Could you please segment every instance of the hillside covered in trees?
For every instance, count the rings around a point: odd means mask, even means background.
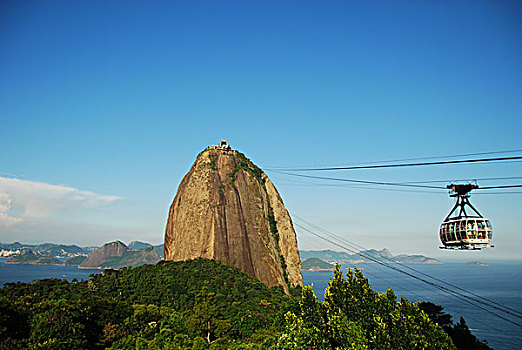
[[[119,270],[106,270],[87,281],[78,282],[55,279],[42,280],[34,283],[10,283],[0,290],[0,349],[7,349],[438,349],[456,349],[448,332],[435,323],[416,305],[403,299],[398,302],[391,290],[382,294],[373,291],[360,271],[349,271],[345,278],[337,266],[322,303],[318,302],[310,287],[291,289],[291,295],[287,296],[281,287],[270,288],[235,268],[212,260],[199,259],[183,262],[170,261]],[[436,309],[432,317],[442,317],[441,309]]]

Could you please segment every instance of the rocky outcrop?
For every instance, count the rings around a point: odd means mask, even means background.
[[[116,269],[124,267],[133,267],[140,266],[146,264],[154,264],[158,263],[161,259],[158,254],[152,246],[141,249],[133,250],[129,249],[122,257],[108,259],[101,267],[114,268]]]
[[[124,267],[134,267],[146,264],[155,264],[161,260],[159,256],[152,246],[142,249],[130,249],[123,243],[119,241],[116,241],[106,244],[89,255],[79,266],[79,268],[94,268],[111,268],[116,269]]]
[[[151,246],[151,244],[139,241],[132,241],[126,246],[130,249],[132,249],[137,250],[146,248]]]
[[[114,242],[108,243],[101,247],[96,250],[87,257],[79,266],[81,268],[99,268],[108,258],[115,257],[121,257],[129,248],[123,243],[119,241]]]
[[[288,285],[302,285],[301,265],[295,232],[289,215],[278,192],[266,175],[239,151],[210,148],[200,153],[188,174],[182,180],[170,209],[166,228],[164,246],[164,259],[179,261],[201,257],[209,259],[214,259],[241,269],[249,275],[258,279],[269,286],[282,286],[288,293]]]

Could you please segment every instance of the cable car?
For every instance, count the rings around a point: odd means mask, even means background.
[[[443,245],[440,249],[466,249],[479,250],[483,248],[493,247],[490,243],[493,231],[491,223],[488,219],[483,217],[471,204],[469,200],[471,190],[479,188],[476,184],[467,183],[469,184],[451,184],[446,187],[450,190],[450,197],[456,197],[457,200],[455,205],[441,225],[440,230],[440,239]],[[469,215],[465,210],[467,205],[477,215]],[[455,215],[458,208],[458,215],[451,217],[455,212]]]

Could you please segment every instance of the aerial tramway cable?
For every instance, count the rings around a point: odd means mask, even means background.
[[[452,295],[456,298],[473,306],[498,317],[521,328],[522,328],[522,324],[518,323],[500,315],[477,304],[467,299],[477,300],[466,295],[448,288],[429,281],[423,278],[419,277],[383,262],[370,256],[365,256],[367,259],[393,270],[425,283],[435,288],[446,292]],[[359,253],[343,245],[324,237],[317,233],[299,224],[295,223],[295,225],[319,238],[324,240],[332,244],[355,254],[359,254]],[[486,304],[488,306],[492,308],[522,319],[522,317],[492,305]]]
[[[443,190],[446,190],[446,187],[425,185],[421,185],[405,182],[407,183],[382,182],[353,179],[339,178],[333,177],[317,176],[300,174],[296,174],[288,172],[282,171],[271,171],[275,173],[291,176],[306,178],[324,180],[346,182],[362,184],[378,185],[391,186],[406,187],[423,188]],[[522,184],[518,184],[514,185],[490,186],[476,188],[479,189],[491,189],[514,188],[521,188]],[[436,182],[442,182],[441,180]]]
[[[438,278],[425,273],[407,265],[403,265],[401,266],[422,275],[457,289],[465,293],[472,295],[477,298],[479,298],[478,301],[482,303],[487,305],[488,304],[481,301],[484,300],[490,302],[488,303],[494,304],[501,308],[511,311],[507,313],[518,318],[522,319],[522,312],[513,309],[509,307],[489,299],[483,296],[478,295],[472,292],[466,290],[458,286]],[[292,216],[296,218],[310,226],[326,234],[351,246],[364,251],[369,249],[364,247],[339,236],[332,233],[292,213]],[[382,256],[383,259],[387,260],[391,263],[396,263],[395,261],[389,258]],[[363,256],[369,254],[362,253],[362,255],[359,251],[358,255]]]
[[[283,182],[278,182],[279,185],[290,186],[306,186],[313,187],[311,186],[332,187],[339,187],[370,190],[392,191],[412,193],[421,193],[438,194],[441,192],[434,189],[435,190],[413,190],[393,188],[375,187],[366,186],[354,184],[355,185],[343,184],[330,184],[313,182],[301,181],[292,181],[287,183]],[[431,181],[407,182],[395,183],[398,185],[406,184],[425,183],[450,183],[452,180],[435,180]],[[499,192],[484,192],[478,193],[479,195],[488,194],[494,195],[503,194],[522,194],[522,191],[501,191]],[[465,182],[474,181],[469,179],[464,180],[454,180],[456,181]],[[522,178],[522,177],[512,177],[518,179]],[[483,179],[473,179],[476,180],[485,180]],[[508,179],[506,178],[498,178],[501,179]],[[436,189],[443,189],[440,187]],[[342,180],[348,180],[347,178]],[[478,189],[484,189],[482,187]]]
[[[343,249],[353,253],[369,260],[377,259],[371,255],[368,255],[359,251],[359,252],[347,248],[343,248]],[[475,306],[474,304],[465,299],[447,292],[447,295],[443,294],[440,295],[446,299],[450,297],[455,298],[459,300]],[[424,283],[416,279],[405,279],[403,280],[411,283],[416,282],[419,284]],[[493,330],[497,331],[493,333],[504,333],[504,332],[490,325],[487,326],[491,329],[495,329]],[[315,224],[308,223],[310,226],[315,227],[320,230],[328,234],[329,232],[319,227],[314,225]],[[413,292],[409,292],[411,293],[422,299],[419,293]],[[388,268],[384,262],[381,264],[375,264],[378,266],[382,266]],[[339,240],[343,241],[343,239],[337,236],[330,234]],[[466,317],[477,320],[478,321],[475,317],[468,315]],[[294,224],[304,229],[309,232],[307,229],[298,224]],[[485,310],[481,307],[478,308],[484,311],[489,312],[488,310]],[[371,268],[378,269],[376,268],[370,264]],[[291,215],[297,217],[294,213]],[[306,220],[302,219],[301,220],[306,222]],[[494,313],[491,313],[496,316],[498,316]],[[367,273],[371,275],[368,270]],[[482,319],[479,321],[483,323]],[[353,243],[352,245],[358,246]],[[326,240],[331,243],[333,242]],[[367,248],[361,247],[363,249]]]
[[[361,256],[380,265],[420,281],[435,288],[446,292],[458,299],[496,316],[506,321],[514,324],[522,328],[522,324],[517,323],[476,304],[479,303],[517,318],[522,319],[522,317],[518,311],[508,308],[501,304],[489,301],[500,306],[491,305],[480,299],[480,298],[490,301],[482,297],[478,298],[478,299],[427,280],[418,276],[416,276],[395,266],[392,266],[370,255],[354,250],[327,238],[299,224],[295,223],[295,225],[312,234],[317,237],[348,251]],[[320,229],[321,231],[339,241],[346,241],[343,239],[330,233],[324,229]],[[423,273],[422,274],[435,280],[438,279]],[[468,292],[461,288],[456,287],[469,294],[473,295],[473,293]],[[471,302],[469,299],[473,300],[475,303]],[[445,282],[443,283],[450,285],[449,283]],[[413,270],[417,272],[415,269],[411,268]]]
[[[486,178],[464,179],[439,180],[419,181],[408,181],[403,183],[408,184],[417,184],[436,183],[442,183],[459,182],[480,181],[502,180],[507,180],[522,179],[522,177],[518,176],[513,176],[515,177],[494,177]]]
[[[408,187],[419,188],[440,189],[445,190],[445,187],[425,185],[421,185],[402,183],[382,182],[361,180],[353,179],[339,178],[319,176],[308,175],[300,174],[296,174],[284,171],[278,171],[272,170],[272,172],[291,176],[298,177],[316,179],[325,180],[346,182],[364,184],[380,185],[391,186]]]
[[[443,159],[460,157],[464,157],[484,155],[498,154],[513,153],[517,153],[522,152],[522,148],[518,150],[494,151],[487,152],[473,153],[462,154],[452,155],[436,156],[424,157],[408,158],[389,160],[372,161],[364,162],[353,163],[350,165],[376,164],[383,163],[403,162],[408,161],[426,160],[435,159]],[[281,170],[287,168],[283,166],[275,166],[273,167],[267,167],[270,169],[276,169]],[[293,168],[308,168],[311,166],[296,166]]]
[[[522,324],[515,322],[479,305],[480,304],[519,319],[522,319],[522,313],[498,303],[473,293],[407,266],[404,266],[418,274],[439,282],[445,284],[446,286],[430,281],[391,265],[370,255],[358,252],[343,245],[337,242],[343,242],[353,246],[354,244],[339,237],[329,233],[325,230],[315,227],[336,240],[335,242],[301,225],[297,224],[295,225],[322,239],[343,249],[350,251],[378,264],[429,285],[475,307],[522,328]],[[446,182],[447,181],[405,182],[383,182],[310,175],[296,174],[296,172],[311,171],[327,171],[350,170],[421,166],[442,165],[469,163],[475,163],[507,161],[511,162],[522,160],[522,156],[504,157],[427,162],[415,163],[385,164],[376,165],[356,166],[303,168],[290,168],[266,169],[269,171],[280,174],[303,178],[333,181],[345,182],[357,184],[431,189],[438,190],[446,190],[450,186],[444,187],[425,185],[428,183]],[[521,188],[522,184],[479,187],[475,185],[467,185],[451,184],[454,186],[461,187],[470,186],[474,189],[481,189],[485,190],[494,189]],[[494,180],[517,179],[522,177],[508,177],[504,178],[488,178],[483,180]],[[313,227],[314,225],[301,218],[308,225]],[[513,152],[520,152],[520,150],[515,151],[506,151],[502,153]],[[487,152],[490,154],[503,152]]]
[[[443,165],[453,164],[472,163],[494,162],[499,161],[513,161],[522,160],[522,156],[516,156],[512,157],[487,158],[475,159],[456,160],[444,161],[412,163],[389,164],[358,166],[333,167],[313,168],[283,168],[267,169],[265,170],[272,171],[276,170],[281,171],[293,171],[297,172],[310,171],[328,171],[349,170],[372,169],[384,168],[424,166]]]
[[[414,183],[410,182],[403,182],[399,183],[393,182],[384,182],[342,178],[321,176],[306,175],[302,174],[297,174],[285,171],[273,170],[271,172],[279,174],[297,177],[331,181],[346,182],[360,184],[380,185],[387,186],[405,187],[420,188],[435,189],[440,190],[446,190],[446,187],[426,185],[420,185],[421,182]],[[475,189],[479,190],[492,189],[515,188],[522,188],[522,184],[517,184],[513,185],[489,186],[483,187],[479,187]],[[443,182],[442,180],[435,182]]]
[[[519,184],[515,185],[510,185],[498,186],[494,186],[480,187],[476,189],[483,189],[481,190],[488,189],[494,189],[511,188],[518,188],[522,187],[522,185]]]

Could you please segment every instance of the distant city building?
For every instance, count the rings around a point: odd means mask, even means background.
[[[17,251],[11,250],[6,250],[2,249],[0,252],[0,257],[7,257],[15,255],[20,255],[20,250],[15,250]]]

